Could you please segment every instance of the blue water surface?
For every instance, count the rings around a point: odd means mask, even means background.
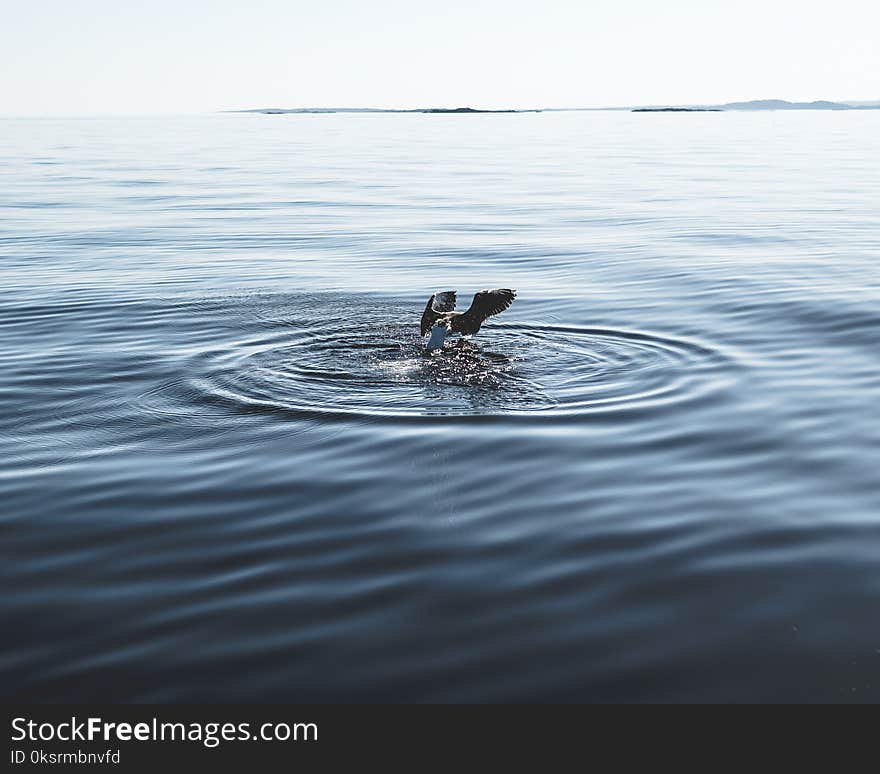
[[[251,115],[0,120],[0,503],[0,692],[5,698],[41,701],[878,701],[880,680],[880,111],[669,114],[605,112],[486,115]],[[458,289],[461,305],[482,287],[516,287],[519,299],[465,345],[425,358],[417,332],[420,312],[433,290]]]

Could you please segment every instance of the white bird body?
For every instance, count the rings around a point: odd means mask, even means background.
[[[426,349],[430,350],[434,350],[442,348],[444,341],[449,333],[449,329],[446,325],[438,323],[433,326],[430,331],[430,336],[426,344]]]

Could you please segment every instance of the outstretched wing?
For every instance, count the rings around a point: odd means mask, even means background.
[[[501,288],[482,290],[476,293],[468,310],[454,320],[454,324],[459,331],[466,334],[478,331],[482,323],[489,317],[505,310],[511,305],[516,296],[516,290]]]
[[[445,291],[435,293],[429,298],[421,319],[421,335],[426,335],[433,325],[436,320],[444,314],[453,311],[456,305],[456,291]]]

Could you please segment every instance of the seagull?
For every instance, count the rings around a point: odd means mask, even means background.
[[[456,300],[456,291],[435,292],[428,300],[421,319],[421,336],[431,333],[426,345],[427,350],[432,351],[442,348],[445,337],[451,333],[470,335],[478,332],[483,322],[489,317],[505,310],[510,306],[516,296],[516,291],[505,288],[479,290],[474,296],[470,307],[464,312],[455,312]]]

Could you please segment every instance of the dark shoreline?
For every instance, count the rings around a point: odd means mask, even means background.
[[[634,113],[646,113],[669,112],[679,113],[682,112],[725,112],[720,108],[688,108],[666,107],[664,108],[635,108],[630,111]]]
[[[279,109],[275,108],[261,109],[254,109],[225,112],[246,113],[256,113],[270,115],[297,114],[332,114],[336,113],[395,114],[454,114],[459,115],[482,114],[502,114],[535,113],[544,112],[539,109],[503,109],[495,110],[461,107],[459,108],[432,108],[410,109],[375,109],[371,108],[359,109],[355,108],[305,109]]]

